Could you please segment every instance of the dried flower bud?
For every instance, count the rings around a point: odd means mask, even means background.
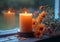
[[[42,10],[47,6],[40,6],[39,9]]]
[[[50,26],[54,26],[54,23],[52,22],[51,21]]]

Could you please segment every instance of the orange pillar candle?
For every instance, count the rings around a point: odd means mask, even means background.
[[[5,22],[8,28],[14,28],[15,24],[15,13],[10,11],[8,11],[4,13],[4,16]]]
[[[19,22],[20,26],[20,32],[26,33],[31,32],[32,32],[32,13],[28,13],[24,12],[26,13],[20,13],[19,16],[19,20],[20,24]]]

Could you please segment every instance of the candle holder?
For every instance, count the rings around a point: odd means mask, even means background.
[[[34,38],[34,32],[25,33],[19,32],[18,31],[18,36],[21,37],[30,38]]]

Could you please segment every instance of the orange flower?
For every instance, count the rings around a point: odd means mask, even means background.
[[[36,20],[39,24],[40,21],[41,23],[42,21],[46,15],[48,13],[44,11],[40,14],[39,15],[36,19]]]
[[[35,37],[39,37],[40,36],[41,37],[44,33],[46,28],[45,24],[38,24],[41,23],[45,16],[46,16],[47,12],[44,11],[40,14],[39,15],[36,19],[32,19],[32,27],[34,31],[34,35]]]
[[[40,28],[39,29],[40,31],[44,31],[46,27],[45,24],[40,24],[39,26]]]
[[[38,16],[37,20],[40,22],[43,22],[41,21],[45,18]]]
[[[35,31],[34,35],[35,35],[38,36],[36,35],[42,36],[44,33],[46,28],[45,24],[39,24],[35,27],[37,28],[34,28],[34,33]]]
[[[40,21],[40,18],[38,17],[37,16],[36,20],[39,24]]]
[[[39,24],[38,27],[36,27],[39,32],[40,30],[41,34],[45,29],[46,28],[45,24]]]
[[[43,12],[38,15],[41,17],[45,17],[47,13],[48,12],[43,11]]]
[[[36,21],[39,22],[37,23],[42,22],[43,18],[44,17],[39,17],[39,15],[36,19]]]

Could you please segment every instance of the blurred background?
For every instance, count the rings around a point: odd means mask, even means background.
[[[19,16],[18,16],[20,12],[21,12],[23,8],[26,8],[32,13],[36,12],[35,11],[39,13],[43,11],[43,10],[46,11],[47,10],[48,11],[48,15],[47,16],[43,22],[44,23],[49,26],[49,24],[53,22],[55,25],[56,27],[57,23],[59,25],[58,23],[60,23],[59,20],[60,22],[60,12],[59,8],[60,10],[59,4],[60,0],[0,0],[0,30],[8,30],[16,28],[19,28]],[[9,25],[5,22],[4,17],[4,12],[10,8],[11,9],[12,8],[15,12],[15,16],[16,14],[15,19],[15,25],[12,26],[14,27],[8,26],[6,25]],[[40,7],[42,6],[46,6],[45,9],[41,10]],[[50,19],[50,21],[46,21],[49,19]]]
[[[29,8],[37,8],[41,5],[50,5],[48,6],[54,8],[55,0],[51,1],[53,0],[1,0],[0,3],[0,10],[2,10],[7,9],[11,7],[15,9],[18,9],[26,7]]]

